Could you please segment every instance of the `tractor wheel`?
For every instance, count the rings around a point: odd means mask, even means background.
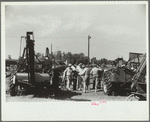
[[[16,85],[12,85],[11,89],[10,90],[10,95],[12,96],[16,96],[17,94],[17,86]]]
[[[108,83],[104,83],[103,86],[103,90],[104,94],[108,95],[112,95],[113,89],[113,87],[111,86],[113,86],[111,82],[106,82]]]
[[[16,77],[14,75],[12,78],[11,76],[9,87],[9,92],[11,96],[16,96],[17,95],[18,87],[15,83],[16,79]]]
[[[140,98],[135,95],[136,94],[133,94],[129,95],[126,99],[126,101],[139,101]]]

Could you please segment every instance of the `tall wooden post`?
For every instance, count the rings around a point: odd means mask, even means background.
[[[90,38],[91,38],[89,34],[88,37],[88,52],[89,64],[90,62]]]
[[[51,45],[51,56],[52,54],[52,43]]]

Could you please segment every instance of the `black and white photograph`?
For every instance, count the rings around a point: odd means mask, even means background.
[[[2,38],[1,43],[2,51],[2,78],[1,83],[3,87],[2,90],[2,100],[5,107],[5,111],[4,116],[5,120],[40,120],[100,120],[149,120],[148,108],[149,98],[148,78],[149,74],[148,65],[149,48],[148,33],[148,2],[144,1],[120,2],[113,1],[106,2],[102,1],[76,2],[58,2],[2,2],[1,18],[2,24]],[[45,110],[52,111],[54,115],[59,113],[61,117],[51,117],[49,111],[49,116],[42,117],[41,114],[43,115]],[[7,117],[6,112],[14,110],[19,113],[18,118],[13,116],[16,112],[12,113]],[[38,113],[32,116],[27,113],[30,109],[36,107],[36,109],[30,111]],[[21,110],[24,117],[21,119]],[[22,110],[27,106],[28,110]],[[106,116],[107,112],[112,114]],[[51,105],[46,107],[46,104]],[[69,112],[62,112],[66,110]],[[123,106],[123,108],[118,106]],[[40,117],[39,112],[41,112]]]

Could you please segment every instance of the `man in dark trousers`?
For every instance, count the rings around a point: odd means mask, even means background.
[[[95,64],[93,69],[91,70],[90,74],[92,74],[93,78],[93,90],[94,88],[96,93],[97,91],[97,87],[100,76],[100,72],[101,68],[100,68]]]
[[[72,77],[73,86],[73,90],[76,90],[77,84],[77,80],[78,72],[75,70],[73,70]]]

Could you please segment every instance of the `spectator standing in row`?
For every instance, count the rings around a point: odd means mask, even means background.
[[[87,65],[85,67],[84,63],[82,66],[83,70],[80,74],[82,77],[83,75],[83,92],[86,93],[86,89],[88,89],[90,92],[89,82],[90,74],[90,70]]]
[[[95,64],[94,65],[94,69],[93,67],[90,73],[91,75],[92,73],[93,79],[93,90],[94,88],[96,93],[97,91],[97,87],[100,76],[100,74],[101,68],[99,67]]]
[[[73,65],[69,64],[67,68],[65,70],[63,75],[63,79],[65,79],[66,76],[67,82],[67,90],[71,91],[70,90],[70,85],[72,82],[72,73],[73,71],[71,67]]]
[[[78,72],[76,70],[76,65],[72,66],[74,67],[70,67],[73,69],[72,78],[73,91],[74,90],[76,90],[77,84],[77,80]]]
[[[82,63],[79,63],[76,68],[77,73],[78,71],[77,82],[78,90],[81,90],[82,86],[82,82],[83,80],[81,76],[82,75],[80,75],[83,70],[82,67]]]

